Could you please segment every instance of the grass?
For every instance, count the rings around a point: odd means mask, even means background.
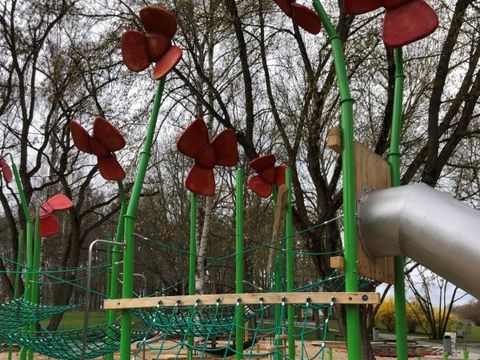
[[[73,311],[65,313],[59,326],[59,329],[66,329],[83,328],[84,320],[84,315],[83,311]],[[89,312],[89,326],[92,326],[98,324],[106,323],[106,312],[100,312]],[[134,316],[134,323],[137,325],[142,326],[143,323]],[[41,322],[44,327],[48,324],[48,320]]]

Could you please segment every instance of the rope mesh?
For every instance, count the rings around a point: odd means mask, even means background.
[[[1,335],[10,341],[52,358],[70,360],[82,360],[83,338],[83,329],[70,329],[66,330],[48,331],[49,330],[34,331],[24,331],[2,332]],[[109,327],[106,323],[89,327],[87,337],[87,347],[86,358],[91,359],[95,358],[118,351],[120,347],[120,327],[117,323]],[[146,331],[132,331],[132,342],[134,342],[146,339],[148,334]]]
[[[0,304],[0,333],[11,331],[28,324],[34,324],[58,314],[80,307],[79,304],[59,306],[45,305],[41,305],[29,302],[21,298]]]

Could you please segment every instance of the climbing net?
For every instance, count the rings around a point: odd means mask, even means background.
[[[74,329],[50,331],[45,328],[39,331],[23,330],[4,332],[0,333],[5,339],[52,358],[70,360],[81,360],[83,348],[83,329]],[[105,324],[90,326],[88,330],[87,341],[86,358],[91,359],[96,358],[119,350],[120,344],[120,328],[118,324],[109,325]],[[137,330],[132,332],[132,342],[138,341],[146,339],[148,334],[146,331]]]
[[[307,298],[304,304],[288,304],[284,302],[276,305],[270,305],[261,300],[258,305],[245,306],[238,302],[234,305],[221,305],[220,300],[214,305],[175,306],[171,307],[159,306],[149,313],[149,332],[155,329],[161,331],[161,339],[152,344],[146,337],[138,343],[134,358],[138,358],[142,351],[149,351],[149,358],[158,359],[162,356],[169,356],[173,359],[192,355],[196,358],[205,359],[213,357],[224,359],[240,353],[237,346],[235,336],[238,329],[237,317],[243,315],[244,325],[240,327],[245,336],[241,348],[241,355],[243,359],[273,358],[278,359],[290,359],[288,344],[289,340],[294,342],[295,359],[323,359],[326,347],[326,342],[329,329],[328,325],[333,313],[335,298],[328,304],[313,304]],[[294,331],[288,332],[288,306],[292,306],[295,314]],[[322,340],[318,343],[311,342],[313,338]]]
[[[33,303],[26,301],[22,298],[0,304],[0,335],[26,325],[30,324],[34,324],[58,314],[80,307],[78,304],[60,306],[42,305]]]

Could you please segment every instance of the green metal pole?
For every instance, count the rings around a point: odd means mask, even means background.
[[[33,256],[33,240],[31,216],[28,214],[30,221],[27,220],[26,225],[26,268],[24,284],[25,284],[24,299],[27,301],[31,301],[31,294],[32,290],[31,283],[32,270]],[[27,355],[30,351],[25,347],[21,347],[20,352],[20,360],[24,360],[27,359]]]
[[[15,164],[13,160],[13,156],[10,154],[6,154],[10,157],[12,170],[19,195],[20,199],[20,203],[25,220],[26,238],[26,258],[25,287],[24,298],[27,302],[31,300],[31,275],[33,259],[33,233],[32,218],[28,206],[23,186],[18,169]],[[20,353],[20,359],[25,360],[27,357],[27,349],[22,346]]]
[[[401,185],[400,163],[400,139],[402,124],[404,79],[402,53],[402,49],[394,49],[394,56],[396,71],[395,75],[394,96],[390,151],[388,158],[391,171],[391,183],[393,187],[397,187]],[[401,360],[408,360],[407,320],[406,311],[404,265],[404,257],[398,256],[394,258],[395,280],[394,291],[396,338],[397,358]]]
[[[18,250],[16,268],[14,287],[14,292],[13,296],[15,300],[19,297],[20,277],[22,269],[21,263],[22,263],[24,247],[24,234],[25,236],[24,230],[20,230],[18,236]]]
[[[114,299],[118,297],[118,287],[119,265],[121,259],[120,254],[120,249],[117,245],[112,247],[111,261],[112,265],[111,266],[108,295],[110,299]],[[123,239],[124,231],[125,215],[127,207],[127,199],[122,181],[118,181],[119,196],[121,205],[118,223],[116,233],[116,242],[121,243]],[[114,331],[111,325],[115,323],[116,311],[114,310],[107,310],[107,316],[108,332],[109,338],[113,338]],[[112,353],[106,355],[105,360],[113,360],[114,356]]]
[[[18,234],[18,250],[15,275],[14,290],[13,298],[18,300],[19,294],[20,280],[22,268],[21,264],[22,262],[23,257],[24,237],[24,231],[20,230]],[[10,342],[8,348],[8,355],[7,359],[10,360],[12,359],[13,346]]]
[[[273,274],[273,290],[276,292],[282,292],[282,250],[277,250],[273,265],[274,269]],[[274,313],[275,329],[282,328],[282,305],[278,305],[274,305]],[[283,240],[277,238],[273,238],[274,243],[272,245],[278,249],[283,249]],[[272,192],[273,200],[276,208],[278,194],[278,190],[275,185]],[[276,347],[280,347],[282,344],[282,340],[279,335],[274,342]],[[280,352],[276,351],[274,356],[275,360],[279,360],[282,358],[282,354]],[[274,334],[281,333],[277,329]]]
[[[195,284],[196,262],[197,249],[196,248],[196,237],[197,202],[197,196],[195,193],[191,193],[190,213],[189,236],[189,268],[188,287],[188,291],[189,295],[195,295]],[[188,340],[189,347],[188,352],[188,359],[191,360],[193,355],[192,348],[194,341],[194,337],[189,337]],[[194,310],[192,306],[191,311]]]
[[[340,94],[341,116],[342,144],[343,201],[344,223],[344,229],[345,291],[350,292],[358,291],[359,283],[357,257],[356,201],[355,180],[355,160],[353,126],[354,115],[353,110],[353,99],[351,95],[343,50],[342,42],[322,5],[319,0],[313,0],[314,7],[327,32],[332,48],[334,62]],[[347,344],[349,360],[361,360],[360,321],[358,305],[346,305]]]
[[[236,173],[236,197],[235,201],[236,217],[235,227],[236,243],[236,293],[241,295],[244,291],[244,211],[244,195],[243,191],[244,173],[242,169],[238,169]],[[236,359],[239,360],[243,359],[244,321],[244,306],[242,305],[237,306],[236,323],[236,335],[235,339],[236,351]]]
[[[33,270],[32,279],[32,289],[31,302],[37,304],[39,299],[39,273],[40,265],[41,249],[40,226],[40,221],[39,212],[37,208],[34,226],[34,235],[33,248],[34,246],[33,255],[33,261],[32,266]],[[32,325],[33,330],[36,325]]]
[[[159,81],[156,94],[154,100],[152,112],[148,126],[147,133],[144,144],[143,150],[140,156],[140,160],[135,181],[125,216],[124,240],[126,245],[124,251],[122,298],[131,298],[133,295],[133,283],[134,261],[135,244],[133,235],[135,228],[135,219],[139,201],[150,158],[159,111],[165,83],[165,78]],[[122,310],[121,319],[121,332],[120,355],[121,360],[130,360],[131,334],[131,310]]]
[[[286,264],[287,286],[287,292],[294,292],[294,253],[293,221],[292,200],[292,176],[291,169],[287,168],[285,171],[285,178],[288,192],[287,193],[285,221],[286,245]],[[289,359],[295,359],[295,338],[294,334],[295,328],[295,324],[294,320],[295,314],[293,305],[289,304],[287,309],[288,321],[288,345]]]
[[[33,241],[32,248],[33,246],[31,265],[29,268],[30,270],[30,277],[29,275],[30,283],[30,297],[29,301],[35,304],[39,303],[38,302],[39,294],[39,278],[40,258],[41,248],[40,227],[40,223],[39,212],[37,208],[34,225]],[[27,359],[32,360],[33,358],[33,350],[27,350]],[[36,324],[32,324],[28,327],[30,331],[35,331]]]

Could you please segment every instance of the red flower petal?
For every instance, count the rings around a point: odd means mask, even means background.
[[[175,15],[160,6],[153,5],[145,7],[140,10],[140,17],[141,21],[144,26],[145,30],[149,33],[156,33],[161,34],[168,38],[168,39],[172,39],[177,29],[177,23]]]
[[[62,194],[57,194],[47,200],[46,204],[50,205],[53,210],[56,211],[60,211],[67,210],[72,208],[74,204],[73,203],[68,197]]]
[[[254,193],[263,198],[267,198],[271,195],[272,191],[272,185],[267,183],[267,182],[260,177],[261,176],[256,175],[249,178],[248,185],[249,187]]]
[[[216,155],[215,148],[211,145],[209,145],[203,149],[200,153],[200,154],[195,157],[196,162],[203,167],[213,169],[216,163]]]
[[[285,172],[288,167],[286,164],[281,164],[275,168],[276,174],[276,186],[279,187],[286,184],[285,176]]]
[[[160,34],[148,34],[147,36],[148,52],[150,60],[155,62],[159,60],[168,50],[171,46],[171,41],[162,35]]]
[[[101,117],[97,117],[94,122],[93,127],[93,137],[101,143],[107,151],[112,152],[120,150],[124,148],[126,144],[126,142],[122,134],[108,121]]]
[[[41,205],[39,211],[39,215],[41,219],[48,216],[52,215],[54,210],[52,206],[47,202],[45,202],[45,203]]]
[[[182,49],[176,46],[172,46],[162,57],[156,64],[153,74],[153,79],[156,80],[162,79],[164,77],[178,64],[182,57]]]
[[[274,0],[275,2],[287,16],[291,17],[292,13],[292,4],[296,1],[294,0]]]
[[[344,0],[344,9],[347,14],[355,15],[367,13],[371,11],[375,10],[379,8],[383,5],[381,0]]]
[[[13,177],[12,170],[4,158],[0,159],[0,172],[2,172],[3,180],[4,178],[5,182],[9,183],[12,181]]]
[[[118,181],[124,179],[126,175],[124,170],[116,158],[112,155],[106,157],[98,158],[98,168],[101,176],[106,180]]]
[[[387,9],[393,9],[400,6],[404,5],[412,1],[413,0],[383,0],[383,7],[385,7]]]
[[[214,174],[213,169],[205,168],[198,165],[194,165],[191,169],[188,175],[185,183],[187,189],[196,194],[200,195],[209,196],[213,196],[215,193],[215,185]]]
[[[291,5],[292,10],[292,14],[291,16],[293,21],[299,26],[308,32],[314,35],[319,34],[321,27],[321,23],[319,18],[315,12],[311,9],[305,6],[300,4],[295,3]]]
[[[106,157],[112,154],[111,153],[111,152],[106,149],[99,140],[95,138],[91,138],[91,143],[90,141],[92,153],[98,157]]]
[[[270,154],[268,155],[264,155],[257,158],[249,162],[250,167],[256,171],[258,173],[259,173],[266,169],[270,167],[274,167],[275,161],[276,159],[274,155]]]
[[[194,121],[184,130],[180,136],[177,141],[177,149],[184,154],[190,157],[195,158],[200,152],[203,148],[209,145],[209,139],[207,126],[202,118],[199,118]]]
[[[409,3],[396,8],[392,10],[387,10],[385,15],[383,31],[383,37],[384,43],[387,48],[398,48],[414,42],[430,35],[438,26],[438,18],[435,12],[428,4],[421,0],[414,0]]]
[[[139,72],[145,70],[150,65],[151,61],[148,50],[148,46],[146,38],[144,34],[140,32],[132,30],[130,30],[123,33],[121,39],[121,51],[123,60],[125,64],[130,71]]]
[[[272,185],[275,183],[276,173],[275,169],[273,166],[264,170],[259,173],[260,177],[264,180],[269,184]]]
[[[235,133],[232,129],[228,129],[223,131],[214,138],[212,142],[212,146],[214,147],[216,156],[216,165],[225,166],[234,166],[238,163],[239,159],[238,149],[237,145],[237,141]]]
[[[58,221],[54,215],[50,215],[43,218],[40,218],[40,236],[43,237],[50,237],[55,235],[59,233],[60,229],[60,226]]]
[[[87,131],[77,122],[73,120],[73,121],[70,122],[70,128],[73,142],[76,147],[81,151],[88,153],[92,153],[91,146],[90,144],[91,138]]]

